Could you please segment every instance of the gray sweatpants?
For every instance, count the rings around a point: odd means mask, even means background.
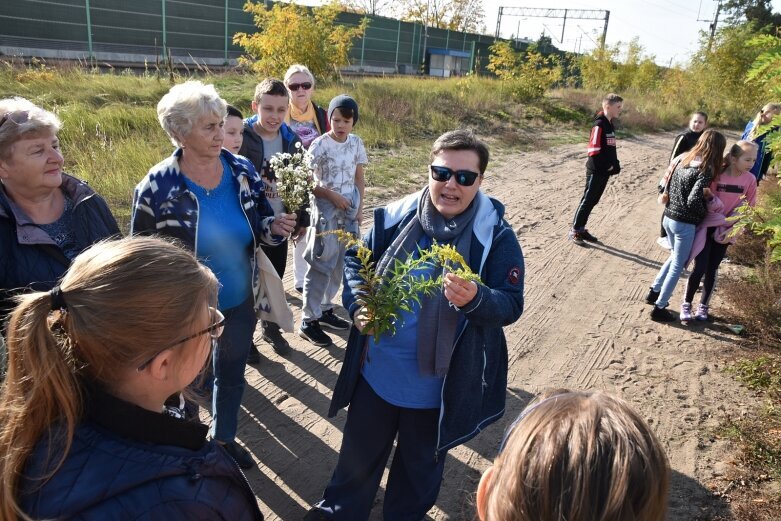
[[[357,188],[350,197],[351,207],[346,210],[340,210],[324,199],[316,199],[313,209],[312,224],[307,231],[304,258],[308,265],[303,286],[303,300],[302,321],[307,322],[319,319],[325,311],[333,309],[334,305],[332,301],[336,296],[342,283],[345,247],[340,243],[336,236],[324,233],[339,229],[358,235],[359,231],[357,220],[357,213],[360,203],[360,198]]]

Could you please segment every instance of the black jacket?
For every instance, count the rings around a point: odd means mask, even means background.
[[[617,157],[615,131],[613,125],[601,111],[597,117],[592,128],[588,145],[588,157],[586,165],[588,174],[607,175],[617,175],[620,171],[620,164]]]
[[[244,120],[244,128],[243,141],[239,151],[239,155],[246,157],[253,165],[258,173],[263,177],[269,175],[264,169],[264,150],[263,141],[260,135],[254,130],[254,125],[258,120],[258,116],[254,115]],[[282,138],[282,149],[284,153],[295,154],[298,150],[296,145],[301,143],[300,138],[283,122],[279,131]],[[297,226],[304,227],[309,226],[310,222],[309,213],[304,206],[296,212],[298,220]]]
[[[712,173],[709,169],[703,172],[696,163],[687,167],[679,166],[673,173],[668,185],[669,199],[664,213],[667,217],[677,221],[696,225],[702,222],[708,212],[703,192],[704,188],[709,187],[712,180]]]
[[[0,325],[4,320],[6,315],[13,307],[12,296],[27,290],[47,291],[56,285],[69,266],[71,261],[48,234],[31,221],[10,199],[0,183]],[[117,224],[105,200],[96,193],[85,183],[64,173],[61,190],[74,204],[73,213],[74,236],[79,252],[105,238],[121,235]]]
[[[676,136],[674,146],[670,158],[670,163],[676,157],[692,149],[702,134],[702,132],[694,132],[688,129],[686,131],[681,133]]]

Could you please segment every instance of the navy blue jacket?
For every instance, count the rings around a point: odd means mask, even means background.
[[[49,479],[42,482],[34,478],[45,475],[57,463],[60,446],[56,441],[50,444],[48,435],[38,443],[28,461],[20,484],[18,498],[23,511],[35,519],[71,519],[87,521],[121,520],[146,521],[208,520],[255,521],[263,519],[254,495],[240,469],[223,448],[206,440],[207,427],[202,424],[148,411],[107,394],[91,391],[85,419],[77,427],[72,445],[62,465]],[[53,461],[47,457],[51,446],[55,457]]]
[[[12,307],[12,296],[26,290],[47,291],[53,287],[66,271],[71,261],[46,232],[31,221],[9,198],[4,188],[0,183],[0,322]],[[74,236],[80,252],[101,239],[120,235],[120,230],[106,202],[85,183],[64,173],[61,187],[65,194],[74,203],[73,212]]]
[[[470,266],[483,280],[473,301],[463,307],[450,366],[443,385],[437,448],[435,459],[445,451],[469,440],[504,413],[507,378],[508,356],[503,327],[519,319],[523,311],[524,263],[521,249],[513,230],[503,218],[504,206],[478,191],[475,201],[478,206],[474,222],[470,254]],[[374,227],[364,238],[376,263],[398,234],[415,214],[421,191],[386,207],[374,210]],[[368,338],[352,327],[348,341],[344,362],[334,391],[328,417],[349,404],[361,371]],[[344,281],[343,304],[352,317],[359,307],[356,301],[362,280],[359,274],[360,264],[354,247],[346,252]]]

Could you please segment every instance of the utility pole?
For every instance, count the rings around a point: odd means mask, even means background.
[[[710,26],[710,34],[708,48],[709,52],[711,50],[718,22],[721,6],[721,1],[719,0],[717,6],[716,13],[715,11],[714,19]]]

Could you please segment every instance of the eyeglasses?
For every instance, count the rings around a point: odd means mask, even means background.
[[[225,319],[224,315],[217,309],[213,307],[209,307],[210,312],[214,318],[214,322],[207,328],[177,341],[171,344],[159,351],[153,356],[139,366],[138,365],[137,371],[142,371],[158,356],[163,352],[171,348],[207,333],[209,333],[212,341],[212,349],[216,346],[217,339],[222,335],[224,329]]]
[[[310,90],[313,86],[311,82],[306,82],[302,83],[292,83],[288,85],[288,89],[291,91],[298,91],[299,89]]]
[[[436,165],[430,165],[431,176],[433,180],[440,182],[447,182],[451,177],[455,175],[456,182],[460,185],[465,186],[469,186],[473,185],[480,174],[466,170],[459,170],[455,171],[447,167]]]
[[[29,117],[29,111],[24,110],[26,111],[6,112],[0,120],[0,126],[1,128],[8,120],[18,125],[20,125],[28,121]]]

